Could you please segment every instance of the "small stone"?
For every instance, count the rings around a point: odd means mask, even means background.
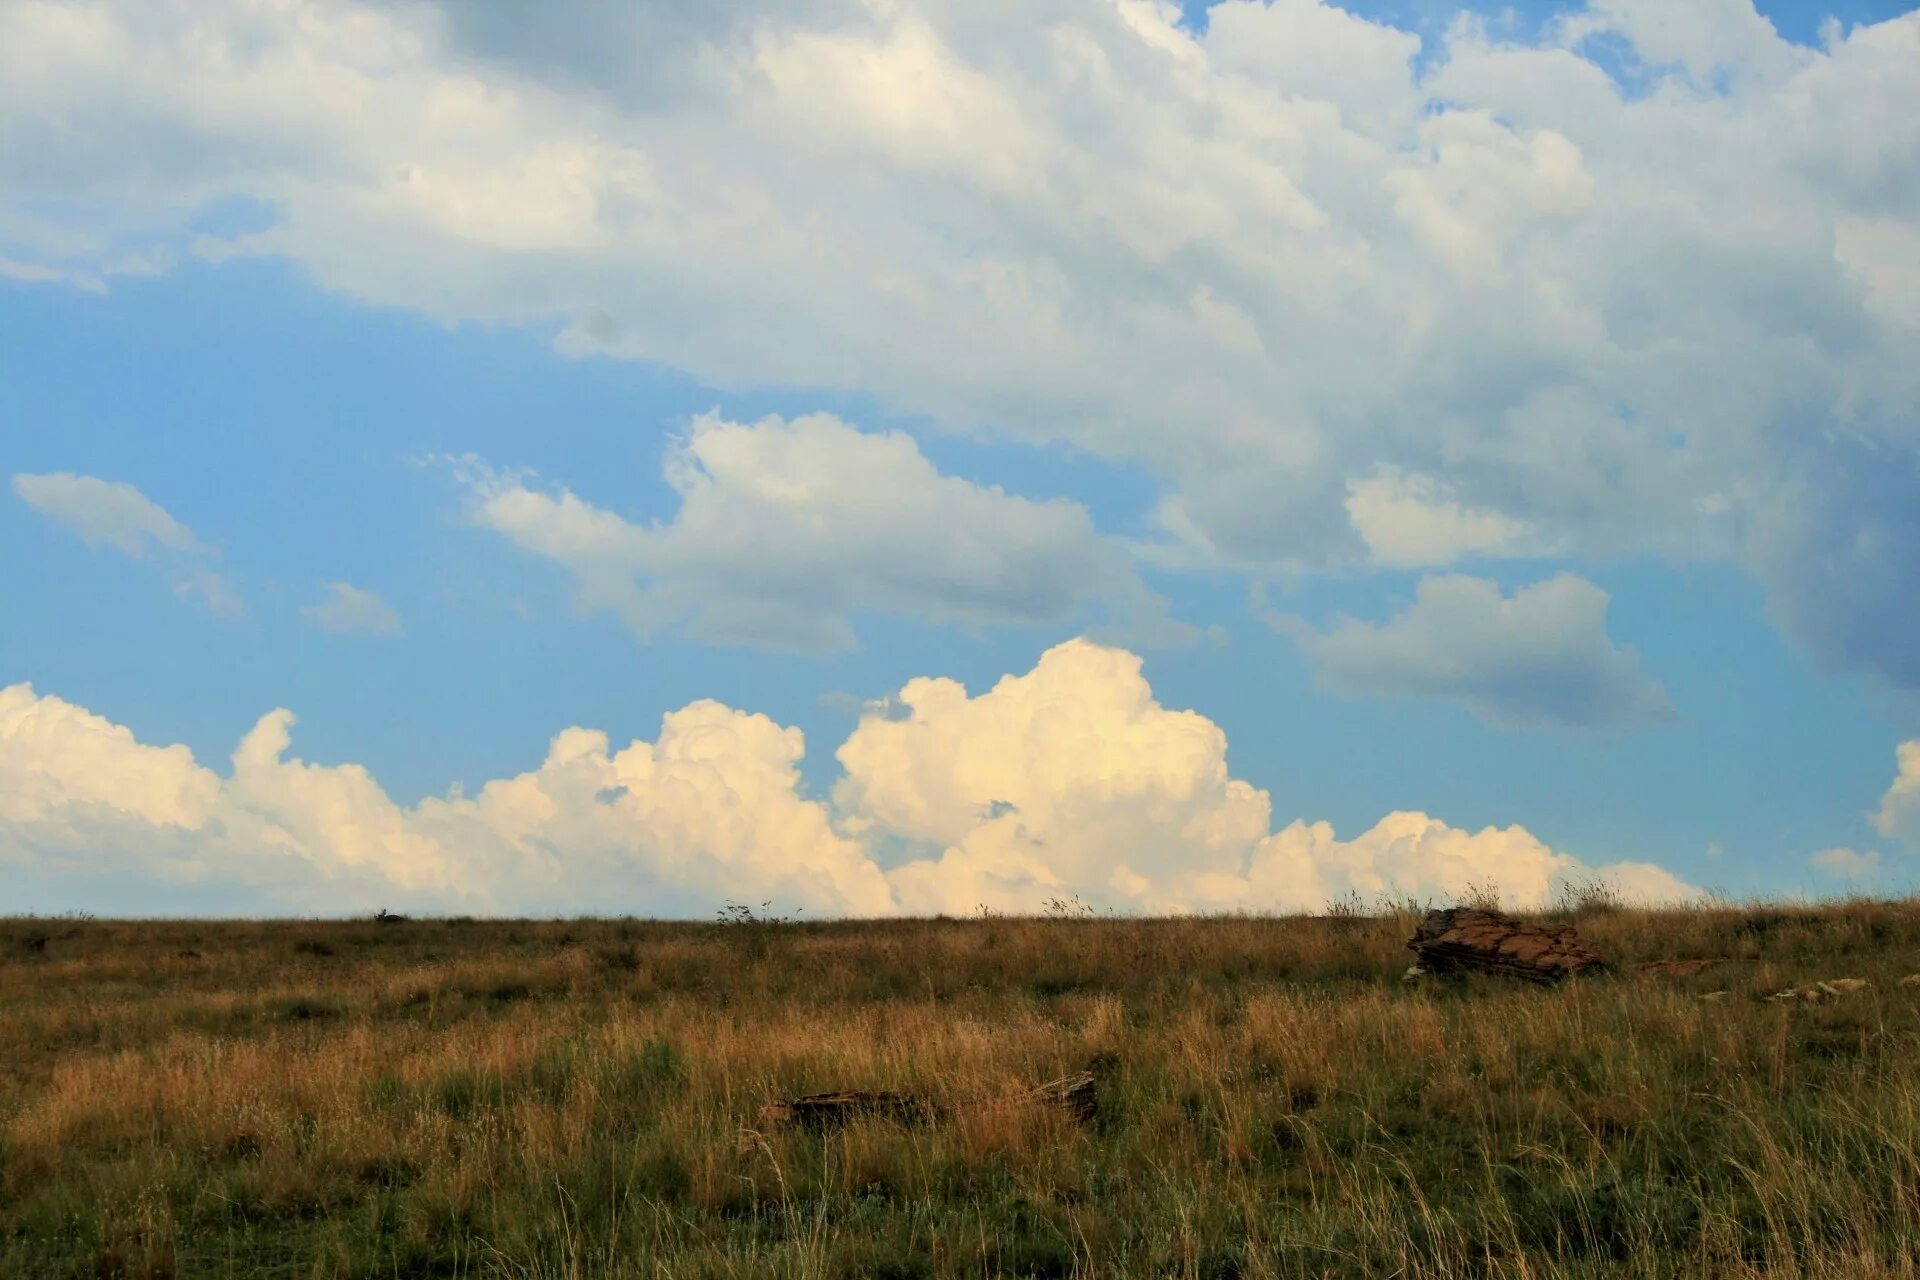
[[[1698,997],[1701,1002],[1718,1002],[1727,998],[1731,993],[1727,990],[1717,990],[1702,994]]]
[[[1920,986],[1920,973],[1913,973],[1905,976],[1898,980],[1898,985],[1902,987],[1909,987]]]
[[[1428,975],[1430,971],[1416,963],[1407,969],[1402,976],[1402,981],[1416,981]]]

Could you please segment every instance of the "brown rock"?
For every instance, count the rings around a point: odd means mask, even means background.
[[[1498,912],[1472,906],[1430,911],[1408,944],[1418,957],[1420,967],[1435,973],[1463,970],[1495,973],[1543,984],[1556,984],[1572,974],[1610,972],[1610,962],[1569,928],[1549,928],[1519,921]]]

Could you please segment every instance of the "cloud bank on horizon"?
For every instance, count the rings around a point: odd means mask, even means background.
[[[1160,706],[1130,652],[1075,639],[978,695],[949,679],[918,678],[864,717],[836,753],[843,775],[827,801],[805,795],[796,768],[806,748],[800,731],[706,699],[665,715],[658,738],[614,749],[604,733],[575,726],[556,735],[537,769],[410,806],[398,805],[360,765],[320,766],[289,755],[293,714],[275,709],[243,736],[222,776],[180,746],[150,746],[108,719],[24,684],[0,689],[0,867],[154,886],[216,883],[239,891],[241,910],[347,912],[397,905],[447,911],[529,914],[580,909],[671,915],[708,913],[722,898],[767,899],[823,915],[1037,913],[1048,898],[1077,896],[1092,906],[1143,912],[1312,911],[1343,895],[1447,898],[1494,886],[1512,906],[1540,906],[1565,886],[1605,881],[1630,901],[1675,902],[1699,892],[1661,867],[1632,861],[1592,867],[1515,826],[1468,832],[1422,813],[1395,812],[1349,841],[1324,824],[1295,821],[1275,831],[1268,793],[1230,775],[1225,734],[1202,714]]]
[[[7,0],[0,72],[0,228],[14,278],[100,282],[182,256],[280,255],[346,295],[460,320],[558,326],[562,350],[661,361],[715,385],[851,389],[933,424],[1141,467],[1161,487],[1153,552],[1162,563],[1274,573],[1548,555],[1730,561],[1756,576],[1781,627],[1826,667],[1920,689],[1912,565],[1920,561],[1920,366],[1910,358],[1920,323],[1920,13],[1825,34],[1818,48],[1787,42],[1744,0],[1597,0],[1521,36],[1465,15],[1430,41],[1315,0],[1224,0],[1197,32],[1155,0],[988,0],[962,7],[842,0],[670,7],[552,3],[531,26],[507,5]],[[1062,617],[1090,592],[1142,596],[1072,509],[1005,505],[1015,525],[931,587],[864,564],[820,585],[845,603],[934,617]],[[641,628],[676,622],[703,636],[831,647],[848,639],[837,605],[692,603],[676,585],[687,573],[750,574],[728,549],[684,537],[705,511],[753,501],[696,434],[679,523],[613,539],[650,566],[643,586],[582,573],[582,586]],[[884,438],[839,444],[937,495],[927,519],[967,499]],[[1037,552],[1040,581],[982,583],[1008,544]],[[846,494],[805,494],[783,515],[803,526]],[[1044,581],[1049,568],[1092,572],[1099,586]],[[236,233],[216,213],[256,209],[255,229]]]

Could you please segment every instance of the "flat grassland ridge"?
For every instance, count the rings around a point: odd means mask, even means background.
[[[1576,921],[1619,972],[1548,989],[1484,978],[1402,982],[1413,915],[1158,920],[1004,919],[854,923],[419,920],[245,923],[0,919],[0,1277],[47,1277],[1264,1277],[1913,1276],[1920,1273],[1920,985],[1920,903],[1595,912]],[[755,1127],[765,1102],[853,1088],[930,1098],[935,1110],[856,1117],[841,1127]],[[1096,1116],[1006,1100],[1092,1064],[1100,1076]],[[1767,1003],[1767,992],[1841,976],[1869,980],[1813,1000]]]

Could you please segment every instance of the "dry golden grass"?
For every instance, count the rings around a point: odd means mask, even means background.
[[[1622,961],[1723,957],[1701,973],[1636,972],[1547,991],[1491,983],[1403,985],[1410,917],[1146,921],[1009,919],[831,924],[444,921],[251,923],[0,921],[0,1276],[849,1276],[1806,1276],[1909,1276],[1920,1272],[1920,991],[1897,982],[1920,965],[1920,905],[1858,902],[1822,907],[1592,913],[1579,927]],[[909,1089],[943,1105],[938,1124],[863,1120],[834,1133],[749,1131],[759,1105],[774,1097],[839,1088]],[[1105,1065],[1096,1123],[1006,1099],[1097,1059]],[[1755,998],[1789,984],[1841,975],[1871,978],[1872,989],[1821,1005],[1781,1006]]]

